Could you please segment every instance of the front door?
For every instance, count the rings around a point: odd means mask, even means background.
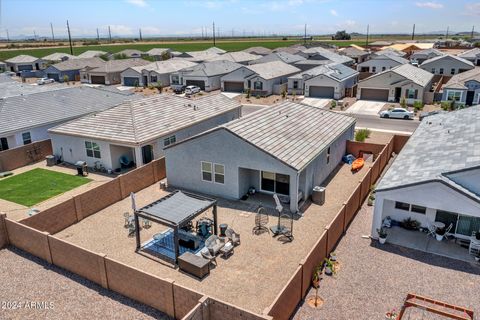
[[[289,176],[287,175],[277,173],[262,171],[261,174],[261,190],[263,191],[285,195],[289,195]]]
[[[142,158],[143,164],[145,164],[150,163],[153,159],[153,146],[151,145],[146,145],[142,147]]]
[[[473,104],[473,100],[475,95],[475,91],[467,91],[466,101],[466,105],[469,106],[471,106]]]
[[[400,102],[401,92],[401,87],[396,87],[395,90],[395,102]]]

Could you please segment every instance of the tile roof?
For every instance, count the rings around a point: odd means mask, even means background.
[[[400,64],[406,64],[410,61],[400,56],[387,52],[389,53],[377,54],[373,55],[373,57],[369,60],[368,60],[364,62],[379,60],[392,60]]]
[[[220,94],[202,97],[194,100],[178,96],[168,95],[153,96],[125,103],[116,107],[94,114],[89,115],[63,124],[49,130],[54,133],[85,137],[134,145],[145,143],[221,114],[242,107],[239,103]]]
[[[65,53],[57,52],[43,57],[42,59],[48,61],[61,61],[65,59],[75,59],[78,57]]]
[[[60,71],[73,70],[80,70],[86,67],[90,67],[92,68],[99,67],[105,64],[107,62],[97,57],[93,57],[95,58],[82,58],[68,59],[68,60],[51,65],[51,67],[53,67]]]
[[[207,76],[207,77],[227,74],[241,67],[241,64],[236,63],[229,61],[221,60],[219,61],[205,62],[191,67],[179,70],[183,74],[191,76]]]
[[[256,60],[262,57],[263,56],[248,53],[243,51],[239,51],[237,52],[232,52],[226,53],[209,59],[206,61],[213,61],[226,60],[238,63],[247,62],[251,61]]]
[[[426,56],[432,58],[432,57],[445,55],[445,53],[435,48],[430,48],[428,49],[427,49],[416,51],[411,55],[411,58],[413,58],[416,56]]]
[[[423,67],[424,65],[428,65],[430,63],[440,60],[457,60],[457,61],[469,66],[474,67],[473,63],[470,61],[455,55],[446,54],[446,55],[437,56],[430,59],[424,61],[421,65]]]
[[[108,53],[104,51],[92,50],[88,50],[82,53],[77,56],[79,58],[89,58],[98,57],[106,54]]]
[[[93,112],[101,111],[119,104],[129,99],[135,99],[135,95],[127,96],[99,89],[82,86],[80,87],[68,87],[61,89],[5,98],[0,101],[0,133],[14,132],[25,129],[69,120]]]
[[[319,108],[291,102],[284,103],[266,108],[224,125],[222,127],[283,162],[298,171],[302,170],[336,139],[344,132],[354,124],[356,120],[352,117],[342,114],[329,111]]]
[[[18,55],[16,56],[11,58],[4,61],[7,63],[19,64],[20,63],[32,63],[40,59],[29,55]]]
[[[198,62],[208,61],[207,60],[217,57],[220,54],[211,52],[203,51],[192,51],[190,52],[185,52],[186,55],[188,55],[188,57],[183,57],[181,58],[189,61]]]
[[[277,53],[272,53],[268,55],[264,56],[259,59],[254,60],[249,63],[252,64],[256,64],[269,62],[276,61],[283,61],[281,62],[292,64],[296,62],[306,60],[306,58],[299,55],[296,55],[285,52],[275,52]]]
[[[376,55],[381,55],[385,54],[396,55],[402,57],[406,56],[406,53],[402,51],[397,50],[392,48],[387,48],[382,50],[381,50],[374,53]]]
[[[463,85],[468,81],[472,81],[470,80],[476,81],[480,83],[480,67],[476,67],[476,68],[454,75],[444,86],[444,88],[455,88],[468,89]]]
[[[184,59],[173,58],[168,60],[162,61],[158,61],[145,65],[138,66],[130,68],[140,73],[144,70],[149,71],[154,71],[159,74],[163,74],[170,73],[178,71],[182,69],[189,68],[194,66],[198,64]]]
[[[354,61],[350,58],[350,57],[342,55],[322,47],[314,47],[301,51],[304,53],[309,55],[310,59],[315,56],[320,56],[324,58],[326,60],[330,60],[331,62],[340,63],[349,63]]]
[[[170,52],[171,49],[169,48],[153,48],[145,52],[146,53],[151,56],[155,56],[164,54],[166,52]]]
[[[480,48],[475,48],[464,52],[460,54],[457,55],[460,57],[466,59],[471,59],[480,58]]]
[[[210,53],[223,54],[227,52],[226,50],[221,49],[217,47],[211,47],[203,51]]]
[[[108,60],[102,65],[92,69],[88,72],[101,73],[108,73],[121,72],[131,67],[139,66],[143,66],[152,63],[149,61],[138,58],[133,58],[129,59]]]
[[[362,49],[358,49],[357,47],[348,46],[350,47],[345,48],[339,52],[342,54],[352,58],[356,58],[368,55],[370,54],[366,51]]]
[[[271,51],[273,50],[264,47],[258,46],[256,47],[252,47],[242,50],[245,52],[247,52],[253,54],[263,55],[267,55],[273,52]]]
[[[324,75],[338,81],[349,78],[352,76],[357,75],[359,72],[349,67],[342,64],[330,64],[321,66],[306,70],[288,78],[301,79],[310,79],[316,77],[320,75]]]
[[[302,47],[304,48],[294,47],[279,47],[277,48],[272,50],[272,53],[287,53],[292,55],[296,55],[297,54],[306,48]]]
[[[252,71],[257,75],[266,80],[288,75],[296,73],[300,71],[300,69],[288,64],[281,61],[272,61],[270,62],[262,63],[245,66]]]
[[[114,54],[123,54],[130,57],[134,56],[138,56],[145,53],[139,50],[133,49],[125,49],[121,51]]]
[[[385,71],[386,72],[390,71],[404,77],[421,86],[424,87],[433,79],[434,75],[429,72],[422,69],[409,64],[404,64]]]
[[[66,84],[54,83],[46,85],[40,85],[23,83],[15,80],[10,77],[6,75],[0,74],[0,99],[15,96],[26,95],[34,93],[49,91],[60,89],[69,87]],[[2,127],[0,124],[0,129]]]
[[[480,166],[480,105],[448,113],[431,116],[425,119],[416,130],[377,186],[377,190],[396,188],[408,185],[429,181],[442,180],[455,187],[448,177],[449,172],[471,168]]]

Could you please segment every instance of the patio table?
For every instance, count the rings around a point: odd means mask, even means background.
[[[441,229],[445,228],[445,224],[441,222],[437,221],[436,220],[433,224],[437,229]]]

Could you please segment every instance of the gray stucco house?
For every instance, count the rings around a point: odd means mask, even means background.
[[[78,58],[70,59],[51,65],[44,70],[44,73],[46,77],[53,79],[58,82],[63,82],[66,75],[70,81],[80,81],[80,70],[89,67],[93,68],[102,66],[106,62],[98,57],[95,58]]]
[[[480,67],[476,68],[453,76],[443,87],[442,101],[452,101],[454,100],[462,104],[469,106],[473,105],[480,104]]]
[[[358,72],[355,70],[342,64],[329,64],[304,71],[288,78],[288,89],[289,93],[303,94],[307,97],[314,97],[336,99],[340,99],[346,96],[352,96],[355,87],[358,82]]]
[[[357,71],[361,72],[365,72],[375,74],[391,69],[397,66],[409,63],[407,59],[401,57],[393,54],[386,54],[376,55],[376,54],[371,57],[371,59],[358,64],[357,67]]]
[[[152,62],[141,59],[135,58],[131,59],[127,59],[113,60],[106,61],[101,65],[97,67],[86,67],[80,71],[81,81],[92,84],[101,84],[110,85],[117,84],[121,83],[121,73],[125,70],[131,67],[140,66],[144,66]]]
[[[357,92],[357,99],[368,100],[381,101],[400,102],[403,97],[408,104],[412,104],[416,101],[429,102],[425,94],[430,92],[432,87],[432,82],[434,75],[427,71],[409,64],[404,64],[393,68],[373,75],[363,80],[359,81]]]
[[[444,75],[451,76],[475,68],[472,62],[457,56],[451,55],[442,55],[427,60],[423,62],[419,67],[423,69],[432,73],[436,75]]]
[[[419,51],[415,51],[410,57],[410,59],[412,63],[421,64],[425,61],[439,56],[442,56],[446,53],[444,53],[439,50],[434,48],[430,48],[430,49],[421,50]]]
[[[18,73],[23,71],[27,71],[42,70],[45,68],[45,61],[39,58],[34,57],[29,55],[19,55],[12,58],[5,60],[6,65],[8,71],[10,71]]]
[[[469,50],[458,55],[460,57],[467,60],[472,62],[475,66],[480,66],[480,48],[475,48],[470,50]]]
[[[167,177],[169,185],[174,187],[213,195],[231,199],[240,199],[252,187],[261,193],[270,194],[276,193],[285,196],[289,201],[289,207],[292,212],[298,212],[300,203],[309,197],[314,186],[321,185],[333,170],[337,167],[346,151],[346,140],[353,139],[354,133],[355,119],[349,116],[310,106],[289,102],[266,108],[168,147],[165,150]]]

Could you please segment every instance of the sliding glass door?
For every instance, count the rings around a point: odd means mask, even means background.
[[[261,190],[264,191],[285,195],[289,195],[289,176],[287,175],[277,173],[262,171],[261,174]]]
[[[476,217],[468,216],[446,211],[437,210],[436,216],[436,220],[444,223],[447,229],[452,222],[453,225],[450,233],[457,234],[469,237],[472,236],[472,232],[474,231],[476,232],[480,230],[480,218]]]

